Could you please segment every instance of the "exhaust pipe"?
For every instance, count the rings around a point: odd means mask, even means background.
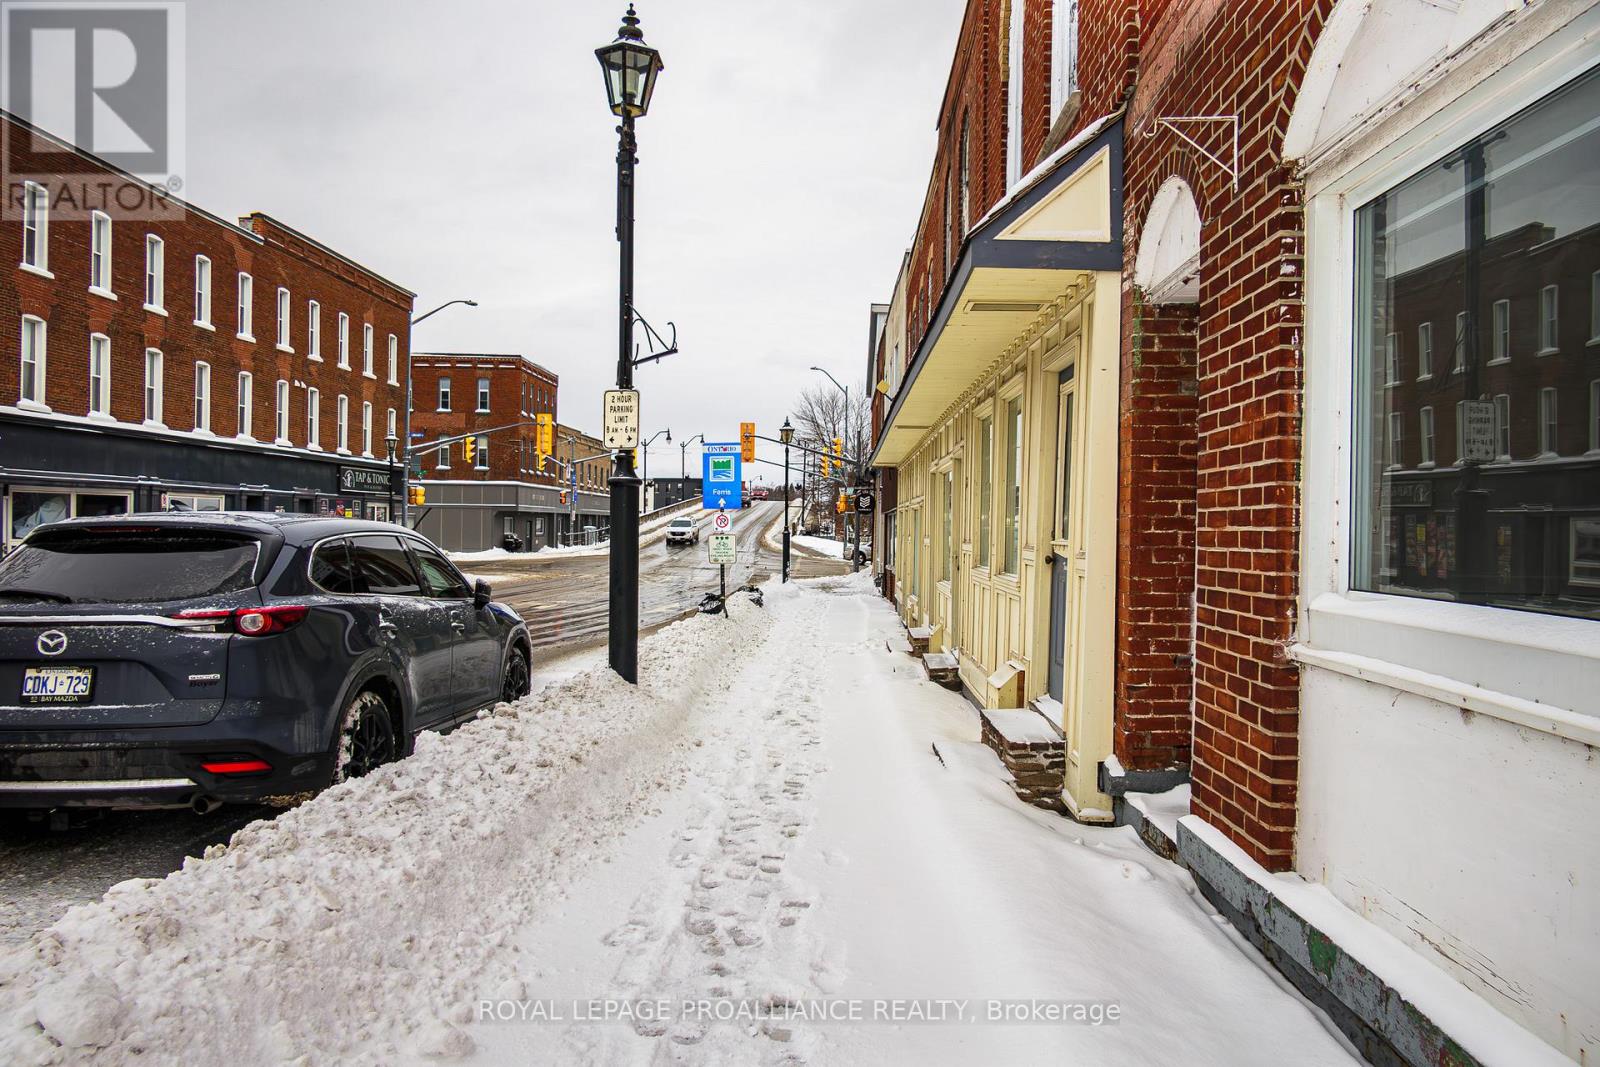
[[[198,815],[207,815],[214,811],[222,805],[221,801],[216,798],[197,793],[191,798],[191,808]]]

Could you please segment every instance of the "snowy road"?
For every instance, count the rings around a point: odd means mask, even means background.
[[[694,617],[644,640],[639,688],[599,671],[580,673],[445,738],[429,738],[416,756],[239,834],[230,847],[159,882],[130,883],[0,959],[0,1062],[284,1062],[801,1064],[930,1063],[1281,1064],[1350,1064],[1349,1052],[1198,899],[1188,875],[1143,849],[1129,830],[1087,828],[1017,803],[982,745],[968,704],[922,679],[891,611],[857,578],[770,590],[767,609],[735,602],[731,619]],[[1024,1002],[1077,1005],[1102,1023],[995,1022],[987,1013]]]
[[[188,811],[75,815],[73,828],[63,832],[0,812],[0,896],[7,904],[0,912],[0,944],[19,941],[53,922],[71,905],[97,899],[111,886],[128,878],[161,877],[256,819],[276,816],[275,809],[225,808],[201,818]],[[465,564],[474,573],[500,568],[506,576],[494,575],[495,595],[524,612],[537,645],[535,671],[543,670],[550,661],[549,646],[562,646],[561,653],[603,639],[607,617],[607,558],[600,556],[544,561],[529,566],[500,561]],[[662,625],[696,607],[704,593],[717,587],[717,570],[707,563],[704,538],[699,545],[672,548],[658,541],[641,549],[641,620],[646,629]],[[733,529],[739,540],[739,563],[730,570],[730,586],[765,577],[779,567],[777,557],[761,546],[759,532],[779,519],[781,503],[762,503],[736,513]],[[704,537],[709,533],[710,516],[703,516]]]

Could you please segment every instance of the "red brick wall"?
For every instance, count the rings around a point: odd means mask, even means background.
[[[238,434],[236,390],[238,372],[254,374],[251,434],[260,442],[274,441],[274,384],[279,378],[291,382],[290,439],[298,448],[307,445],[306,386],[321,390],[320,446],[334,451],[336,396],[349,396],[351,450],[359,454],[362,401],[373,403],[373,455],[382,457],[387,408],[403,423],[405,363],[412,295],[259,215],[247,220],[260,239],[198,211],[179,209],[154,222],[119,215],[112,192],[112,300],[90,293],[90,223],[59,205],[50,213],[48,262],[53,281],[21,269],[21,227],[8,212],[0,232],[0,328],[0,404],[14,404],[19,396],[20,315],[35,315],[48,322],[46,402],[56,414],[83,416],[88,413],[89,334],[107,334],[111,353],[111,415],[134,426],[144,421],[144,352],[149,347],[163,351],[164,424],[172,431],[194,429],[196,362],[211,365],[211,429],[220,438]],[[164,240],[164,316],[144,309],[145,236],[151,233]],[[211,331],[195,324],[195,256],[203,253],[212,261]],[[253,342],[237,339],[237,277],[241,270],[253,275]],[[322,303],[324,363],[306,360],[307,301]],[[290,289],[292,354],[276,349],[276,295],[279,285]],[[334,355],[336,317],[341,310],[351,317],[351,370],[337,370]],[[376,379],[361,375],[362,323],[373,323]],[[26,149],[27,129],[0,115],[0,135],[9,138],[15,155]],[[396,386],[386,382],[387,337],[398,339],[400,372]],[[134,191],[136,184],[104,168],[91,180]],[[70,183],[53,174],[44,183],[59,191]]]
[[[1121,481],[1118,534],[1114,752],[1130,771],[1187,768],[1190,760],[1192,683],[1191,648],[1194,595],[1196,475],[1196,343],[1198,311],[1194,305],[1151,305],[1133,285],[1123,286],[1123,373],[1120,418]]]
[[[544,411],[557,416],[558,377],[518,356],[418,353],[413,373],[413,432],[426,435],[418,443],[533,420],[533,414]],[[488,466],[484,471],[465,461],[462,442],[452,445],[449,469],[439,469],[437,449],[421,457],[425,478],[477,481],[517,481],[554,486],[560,482],[555,465],[547,463],[545,473],[537,474],[535,456],[536,430],[531,426],[489,435]],[[447,375],[451,380],[451,412],[437,411],[439,380]],[[477,411],[477,381],[481,376],[490,379],[489,411]],[[558,446],[557,455],[566,455]]]
[[[1279,157],[1282,137],[1313,41],[1333,0],[1246,4],[1178,0],[1166,5],[1158,41],[1147,40],[1126,140],[1125,269],[1131,274],[1142,226],[1155,191],[1173,173],[1190,183],[1202,217],[1201,290],[1197,341],[1196,660],[1194,670],[1193,810],[1271,869],[1286,869],[1292,864],[1297,782],[1298,676],[1283,654],[1295,626],[1298,556],[1303,223],[1299,185]],[[1241,172],[1237,192],[1228,174],[1153,121],[1155,116],[1240,115]],[[1221,124],[1187,131],[1221,158],[1231,154],[1231,132]]]

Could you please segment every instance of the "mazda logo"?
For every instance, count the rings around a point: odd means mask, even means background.
[[[54,656],[62,654],[67,648],[67,636],[59,630],[52,630],[42,634],[37,638],[36,646],[40,654],[48,656]]]

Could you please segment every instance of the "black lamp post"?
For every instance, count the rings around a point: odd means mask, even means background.
[[[388,521],[394,522],[396,517],[395,482],[395,470],[399,442],[395,434],[391,433],[385,438],[385,442],[389,479],[389,506]]]
[[[649,439],[644,441],[640,449],[642,464],[642,482],[648,488],[648,448],[656,440],[664,435],[667,443],[672,443],[671,432],[669,428],[652,435]],[[640,509],[642,515],[645,509],[647,492],[641,492]]]
[[[784,504],[785,502],[782,548],[782,582],[786,583],[789,579],[791,552],[790,540],[791,536],[790,523],[790,497],[789,480],[790,446],[794,433],[794,428],[787,416],[780,429],[780,439],[784,446]]]
[[[614,42],[595,51],[604,73],[609,107],[621,119],[617,160],[617,236],[620,246],[618,390],[633,389],[632,331],[634,319],[633,298],[634,169],[637,161],[634,122],[647,113],[657,78],[663,66],[658,52],[645,44],[634,7],[631,3]],[[621,449],[615,452],[610,492],[609,664],[627,682],[636,683],[639,605],[638,574],[639,508],[640,479],[634,470],[631,449]]]
[[[686,448],[697,441],[704,442],[704,434],[698,434],[680,443],[680,481],[686,481]]]

